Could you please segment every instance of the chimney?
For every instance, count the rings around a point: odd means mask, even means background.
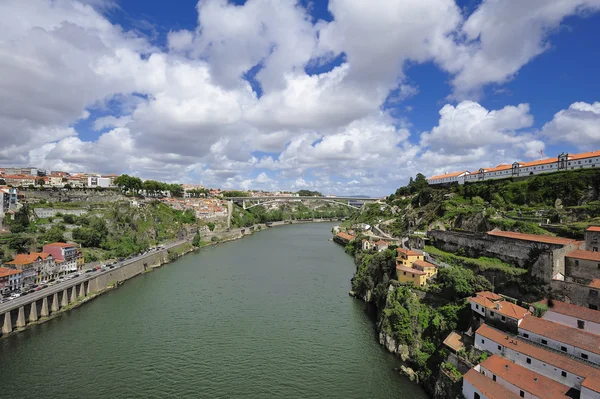
[[[499,310],[501,310],[502,307],[500,303],[497,303],[496,305],[496,309]]]

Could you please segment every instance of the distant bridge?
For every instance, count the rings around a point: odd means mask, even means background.
[[[344,197],[331,197],[309,196],[297,196],[293,197],[287,196],[261,196],[259,197],[229,197],[228,200],[237,204],[242,204],[243,209],[249,209],[256,206],[282,201],[291,201],[295,202],[306,201],[322,201],[345,206],[355,209],[359,209],[367,203],[379,202],[381,198]],[[252,203],[249,206],[248,203]]]

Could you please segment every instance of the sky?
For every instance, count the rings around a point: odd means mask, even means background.
[[[417,174],[433,175],[578,152],[600,150],[600,0],[176,0],[4,0],[0,4],[0,166],[30,166],[71,172],[126,173],[143,178],[229,189],[292,190],[308,189],[336,195],[387,195]]]

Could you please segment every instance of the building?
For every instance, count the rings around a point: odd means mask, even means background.
[[[539,302],[548,306],[548,310],[544,312],[542,317],[543,319],[557,323],[574,328],[578,328],[593,334],[600,335],[600,313],[599,311],[584,307],[555,300],[552,300],[551,305],[549,305],[547,300]],[[596,296],[598,295],[596,290]]]
[[[43,252],[51,254],[55,260],[58,268],[58,274],[62,275],[82,269],[84,265],[84,258],[82,253],[78,250],[77,245],[57,242],[57,243],[48,244],[43,246]]]
[[[589,226],[585,231],[585,248],[587,251],[598,252],[600,245],[600,226]]]
[[[463,185],[465,176],[469,174],[469,171],[463,171],[450,173],[446,173],[441,175],[434,176],[427,178],[428,184],[439,184],[459,182],[458,183]]]
[[[497,355],[493,355],[472,369],[493,382],[498,383],[493,387],[501,386],[513,394],[503,393],[505,396],[499,397],[511,397],[531,399],[567,399],[571,398],[570,391],[571,388],[517,364],[513,363],[502,357]],[[481,380],[475,379],[472,374],[466,384],[463,384],[463,395],[467,398],[477,398],[475,390],[471,390],[471,387],[475,388],[480,387],[479,391],[483,390],[487,392],[486,387],[492,387]],[[489,391],[493,396],[498,388]]]
[[[581,399],[600,399],[600,370],[592,365],[579,361],[574,358],[529,342],[519,337],[503,332],[484,324],[475,332],[475,347],[480,350],[499,355],[517,364],[581,392]]]
[[[485,323],[496,326],[504,330],[511,331],[516,333],[519,326],[526,316],[532,314],[522,307],[518,306],[496,294],[488,291],[476,293],[474,297],[468,298],[475,321],[476,326]]]
[[[411,267],[407,267],[399,265],[396,268],[397,280],[401,283],[410,283],[417,287],[424,287],[427,282],[427,273]]]
[[[33,252],[26,254],[19,254],[10,262],[4,263],[8,267],[22,271],[22,282],[23,286],[28,286],[45,280],[49,280],[56,277],[57,270],[54,258],[51,254],[42,252],[40,253]]]
[[[569,253],[565,257],[565,275],[577,279],[600,278],[600,252],[595,252],[577,249]]]
[[[437,273],[438,270],[437,266],[433,264],[426,261],[420,260],[416,260],[418,261],[413,262],[412,267],[413,269],[421,271],[425,273],[428,279],[434,277]]]
[[[385,241],[381,240],[375,241],[371,241],[367,239],[363,239],[362,242],[362,249],[363,251],[374,250],[374,251],[381,252],[385,250],[389,247],[390,243],[390,242]]]
[[[14,187],[25,186],[35,185],[37,181],[37,176],[25,175],[4,175],[0,178],[4,179],[6,184]]]
[[[334,236],[333,240],[338,243],[344,245],[346,245],[353,241],[356,237],[355,235],[349,234],[345,232],[339,232]]]
[[[107,188],[111,186],[111,180],[112,179],[103,177],[91,176],[92,177],[87,177],[87,181],[86,186],[89,188]]]
[[[50,174],[43,177],[42,180],[43,181],[45,186],[52,187],[62,187],[67,183],[63,182],[63,177],[59,175],[54,175]]]
[[[595,364],[600,365],[600,337],[594,334],[575,328],[532,316],[527,316],[520,324],[518,330],[519,336],[523,338],[555,350]]]
[[[514,162],[511,164],[502,164],[489,168],[481,168],[477,171],[471,172],[466,171],[449,173],[442,175],[434,176],[427,179],[429,184],[439,184],[455,182],[462,184],[465,182],[476,182],[494,179],[501,179],[513,177],[523,177],[569,170],[588,168],[594,168],[600,166],[600,151],[594,151],[578,154],[572,154],[562,153],[558,157],[529,162]]]
[[[398,255],[396,259],[396,266],[402,266],[411,268],[415,261],[424,261],[424,254],[413,250],[402,248],[397,248],[396,250]]]
[[[18,290],[22,287],[21,279],[22,273],[20,270],[13,269],[4,267],[0,267],[0,294],[4,294]]]
[[[465,399],[520,399],[520,397],[503,386],[482,374],[479,370],[472,368],[463,377],[462,393]]]
[[[10,210],[13,210],[17,208],[18,200],[18,193],[17,189],[5,186],[0,186],[0,226],[2,225],[4,214]]]

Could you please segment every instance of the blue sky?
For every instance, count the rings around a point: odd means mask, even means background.
[[[0,113],[6,145],[0,153],[0,164],[32,164],[51,169],[135,174],[142,177],[228,188],[282,190],[315,189],[329,193],[378,195],[392,192],[419,171],[427,175],[537,158],[541,149],[545,155],[600,149],[600,78],[600,54],[596,41],[600,28],[600,4],[597,0],[509,1],[397,0],[235,0],[180,0],[176,2],[131,0],[33,0],[27,4],[14,0],[0,4],[0,51],[11,56],[1,67],[0,100],[12,106]]]

